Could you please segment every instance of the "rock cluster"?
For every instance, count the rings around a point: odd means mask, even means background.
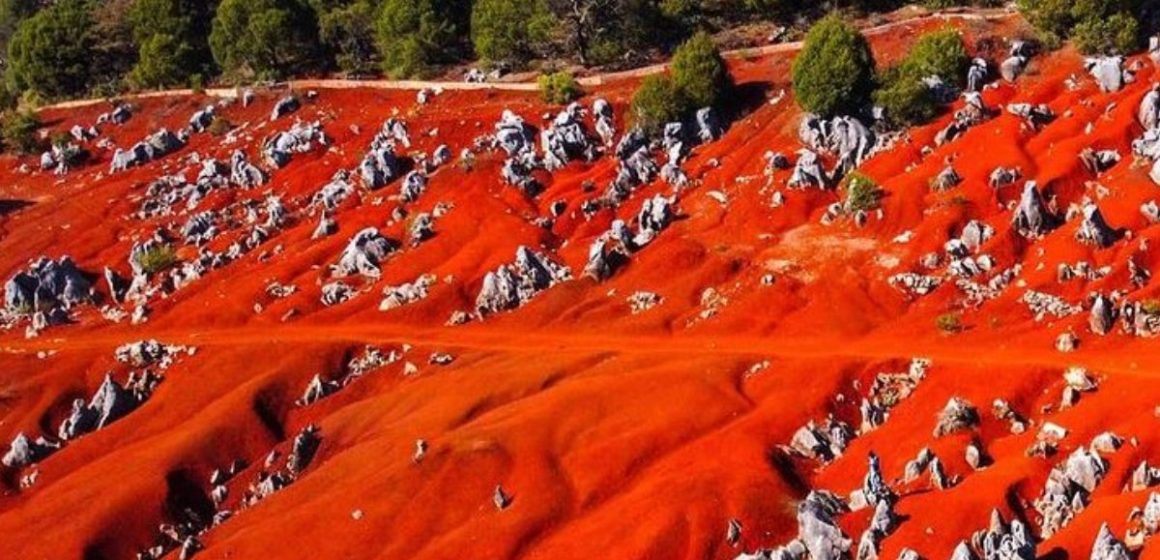
[[[538,293],[556,284],[571,279],[571,273],[568,268],[558,264],[547,257],[521,245],[516,251],[515,261],[510,264],[503,264],[485,276],[480,290],[476,298],[476,312],[481,317],[507,310],[518,308],[528,302]]]

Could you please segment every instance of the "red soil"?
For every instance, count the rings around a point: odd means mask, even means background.
[[[603,188],[616,172],[611,157],[558,171],[534,200],[499,182],[500,157],[482,156],[472,172],[451,165],[437,172],[412,212],[449,202],[454,208],[436,223],[436,238],[390,257],[383,276],[350,301],[327,309],[319,301],[320,286],[350,236],[369,225],[402,240],[405,224],[389,223],[395,184],[343,204],[336,236],[310,240],[317,219],[304,215],[256,251],[158,302],[145,325],[109,324],[94,307],[80,311],[78,321],[25,341],[20,328],[0,336],[0,442],[19,432],[52,434],[75,397],[91,394],[107,371],[126,375],[111,353],[121,343],[147,338],[199,347],[197,355],[181,358],[149,401],[121,421],[74,441],[38,465],[39,481],[22,491],[9,471],[0,503],[0,558],[127,558],[156,541],[158,524],[173,520],[167,501],[177,481],[190,480],[207,492],[209,472],[241,458],[252,466],[229,486],[234,504],[271,448],[284,451],[300,428],[316,422],[323,438],[318,456],[297,482],[205,533],[203,558],[732,558],[740,551],[781,544],[796,533],[794,505],[812,487],[847,493],[861,484],[867,452],[878,452],[889,480],[927,444],[963,482],[948,490],[908,489],[896,508],[907,518],[884,543],[884,559],[909,546],[928,558],[948,557],[955,544],[986,524],[991,508],[1036,522],[1030,504],[1055,462],[1105,429],[1139,440],[1111,456],[1112,471],[1076,521],[1037,550],[1086,555],[1103,520],[1122,536],[1128,511],[1148,494],[1119,492],[1138,461],[1160,462],[1153,409],[1160,394],[1160,355],[1151,341],[1088,334],[1085,315],[1038,323],[1018,301],[1023,285],[963,314],[964,332],[948,336],[935,329],[935,317],[962,308],[962,295],[951,284],[915,301],[886,283],[976,218],[997,229],[986,249],[1004,267],[1023,262],[1026,286],[1079,302],[1091,290],[1129,289],[1131,299],[1145,299],[1155,288],[1131,289],[1124,264],[1142,242],[1160,236],[1137,209],[1158,193],[1142,167],[1131,165],[1129,142],[1142,132],[1133,115],[1156,70],[1146,60],[1135,84],[1116,94],[1100,94],[1071,51],[1034,59],[1029,76],[983,93],[990,107],[1020,101],[1048,104],[1062,117],[1034,134],[1006,113],[927,155],[919,151],[951,117],[910,132],[909,140],[862,167],[886,189],[883,217],[862,228],[818,221],[837,193],[787,191],[784,171],[767,185],[761,155],[767,150],[794,152],[799,113],[789,96],[775,104],[766,101],[787,88],[789,55],[734,60],[733,70],[749,105],[722,140],[697,148],[687,166],[695,185],[679,196],[680,219],[604,284],[583,277],[551,288],[523,308],[460,327],[443,326],[453,311],[471,308],[485,272],[510,259],[519,244],[553,253],[580,277],[589,243],[616,217],[631,220],[645,198],[669,189],[658,182],[587,222],[578,209],[587,179]],[[185,168],[191,152],[225,158],[234,147],[199,134],[180,152],[124,174],[106,177],[109,152],[63,178],[20,171],[10,158],[0,172],[0,199],[31,203],[0,214],[0,272],[6,278],[37,255],[71,255],[84,271],[108,265],[127,275],[129,247],[161,225],[181,226],[187,216],[141,221],[131,217],[150,178]],[[299,155],[261,190],[214,193],[210,208],[272,192],[297,209],[340,167],[353,168],[382,120],[397,113],[408,121],[418,151],[446,143],[458,154],[510,107],[536,124],[548,108],[532,94],[448,91],[426,106],[416,106],[413,91],[326,90],[295,116],[321,120],[334,142],[327,152]],[[1018,197],[1018,185],[992,191],[986,178],[997,165],[1016,166],[1055,195],[1060,209],[1097,192],[1076,156],[1087,146],[1118,149],[1126,159],[1098,180],[1110,190],[1098,203],[1112,226],[1130,228],[1134,237],[1105,250],[1090,250],[1073,241],[1074,221],[1032,244],[1010,232],[1008,202]],[[830,466],[774,459],[798,427],[829,412],[856,418],[855,380],[902,368],[913,355],[932,359],[932,369],[915,394]],[[368,343],[392,350],[408,344],[419,375],[405,377],[398,362],[307,408],[293,406],[313,374],[338,375],[350,354]],[[995,464],[973,473],[961,458],[966,435],[932,440],[936,413],[955,394],[985,411],[977,436]],[[124,147],[161,126],[179,129],[205,98],[145,99],[128,125],[106,129]],[[1072,410],[1044,413],[1041,406],[1058,401],[1064,367],[1084,364],[1103,381]],[[378,310],[380,289],[426,273],[440,278],[425,301],[384,313]],[[225,109],[230,122],[258,125],[245,147],[254,160],[262,137],[290,121],[262,126],[277,94],[263,94],[255,107]],[[1054,460],[1025,457],[1039,423],[1050,420],[1071,430]],[[1114,267],[1105,279],[1056,284],[1055,264],[1080,260]],[[1027,434],[1013,435],[987,411],[995,398],[1005,398],[1034,422]],[[879,60],[895,59],[928,23],[873,38]],[[106,106],[46,112],[55,130],[91,122]],[[966,181],[949,193],[933,193],[927,185],[949,156]],[[624,298],[640,289],[663,296],[660,306],[633,316]],[[967,36],[1010,36],[1018,21],[965,25]],[[549,232],[530,222],[558,199],[569,208]],[[711,287],[728,300],[714,316],[700,320],[702,292]],[[631,81],[590,92],[612,100],[622,117]],[[1069,329],[1083,338],[1078,353],[1059,354],[1051,343]],[[300,287],[289,299],[272,300],[264,290],[272,280]],[[497,512],[490,497],[498,483],[514,498],[510,508]],[[730,517],[744,525],[739,549],[724,543]],[[431,442],[427,459],[414,465],[410,455],[418,437]],[[841,519],[855,539],[867,522],[863,512]],[[433,350],[455,355],[450,366],[426,365]],[[1139,261],[1155,272],[1157,259],[1146,249]],[[787,204],[771,209],[770,196],[783,190]],[[890,241],[908,229],[915,235],[907,245]],[[724,192],[726,206],[705,194]]]

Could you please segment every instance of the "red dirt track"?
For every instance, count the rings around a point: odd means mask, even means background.
[[[5,280],[35,257],[69,255],[88,273],[108,266],[127,276],[129,247],[159,227],[179,228],[192,213],[142,220],[133,217],[150,179],[198,166],[187,159],[193,152],[226,160],[240,146],[257,162],[261,139],[297,119],[319,120],[333,141],[327,150],[298,155],[257,190],[215,190],[198,211],[275,193],[293,210],[290,224],[251,253],[156,301],[146,324],[109,323],[94,305],[80,308],[73,324],[51,327],[26,340],[23,327],[0,333],[0,443],[18,433],[53,435],[76,397],[91,395],[108,371],[121,380],[129,370],[112,356],[119,345],[149,338],[198,348],[169,367],[154,396],[126,417],[69,443],[33,468],[0,470],[0,559],[125,559],[158,542],[158,524],[172,522],[191,485],[209,493],[209,473],[242,458],[249,467],[231,480],[225,506],[234,507],[272,449],[286,453],[296,433],[310,423],[319,425],[322,447],[298,481],[205,532],[197,558],[272,559],[725,559],[794,538],[796,505],[812,487],[847,494],[861,484],[869,451],[879,454],[887,480],[894,481],[922,447],[930,446],[960,483],[943,491],[921,482],[897,487],[902,523],[882,544],[881,558],[895,558],[905,546],[930,559],[948,558],[956,544],[987,524],[992,508],[1037,525],[1032,507],[1052,466],[1105,430],[1136,439],[1106,458],[1112,467],[1085,510],[1037,549],[1040,557],[1084,557],[1104,520],[1122,537],[1131,508],[1144,506],[1148,492],[1121,493],[1139,461],[1159,462],[1160,349],[1153,340],[1089,333],[1086,314],[1037,321],[1018,298],[1029,288],[1081,303],[1091,291],[1129,290],[1133,301],[1157,297],[1154,283],[1137,289],[1128,282],[1128,258],[1157,274],[1160,230],[1138,211],[1160,191],[1130,156],[1138,102],[1160,75],[1145,56],[1134,83],[1114,95],[1100,93],[1073,50],[1033,58],[1028,75],[982,93],[991,108],[1014,102],[1047,103],[1060,117],[1037,132],[1006,112],[926,155],[920,151],[951,119],[949,112],[860,168],[884,187],[883,213],[861,228],[846,220],[825,227],[818,221],[839,193],[786,189],[787,170],[763,177],[765,151],[796,152],[799,112],[788,92],[789,52],[733,59],[739,116],[722,139],[696,148],[685,168],[693,182],[678,198],[679,219],[602,284],[582,275],[589,245],[616,217],[631,222],[646,198],[672,191],[660,181],[640,189],[622,206],[587,219],[579,209],[589,179],[601,190],[617,173],[611,155],[546,175],[546,191],[530,199],[498,178],[503,156],[484,151],[471,171],[451,164],[435,172],[411,214],[450,204],[432,239],[391,255],[378,282],[357,280],[359,295],[331,308],[320,303],[321,287],[350,236],[371,225],[393,239],[406,239],[406,223],[390,221],[399,182],[351,196],[336,213],[339,233],[312,241],[317,216],[302,209],[338,168],[354,169],[384,118],[406,119],[417,153],[446,142],[457,155],[509,108],[538,126],[550,108],[531,92],[447,91],[420,106],[410,90],[323,89],[294,116],[266,123],[278,93],[261,92],[256,105],[222,110],[234,125],[250,123],[237,146],[203,133],[178,152],[125,173],[108,176],[110,152],[96,148],[93,161],[63,177],[17,170],[21,162],[6,156],[0,167],[0,274]],[[1004,268],[1021,262],[1024,272],[1002,296],[964,310],[964,296],[950,281],[922,299],[909,298],[886,282],[941,246],[973,218],[996,228],[984,249]],[[914,356],[931,360],[928,376],[882,427],[856,438],[843,456],[827,466],[778,456],[799,426],[832,413],[855,424],[861,388],[878,372],[903,371]],[[1009,208],[1023,183],[992,190],[987,177],[998,166],[1016,166],[1055,196],[1058,209],[1091,197],[1112,226],[1131,229],[1132,237],[1098,251],[1074,242],[1075,220],[1032,243],[1012,231]],[[524,307],[459,326],[445,326],[453,311],[472,309],[485,273],[510,260],[523,244],[569,265],[575,278],[542,292]],[[208,97],[143,98],[129,123],[101,131],[126,147],[162,126],[179,130]],[[308,407],[294,405],[313,375],[340,376],[349,358],[369,344],[404,357]],[[983,422],[974,433],[932,438],[937,412],[956,394],[979,406]],[[437,276],[428,299],[380,312],[381,290],[429,273]],[[871,37],[879,61],[897,59],[920,32],[943,24],[931,19]],[[1074,407],[1057,411],[1064,369],[1084,365],[1101,383]],[[1047,420],[1070,430],[1055,458],[1033,458],[1024,453]],[[93,122],[108,105],[47,110],[42,116],[56,131]],[[959,24],[971,44],[982,36],[1011,37],[1023,22],[1011,17]],[[1113,268],[1103,279],[1056,282],[1056,266],[1081,260]],[[1118,150],[1125,159],[1097,179],[1077,157],[1086,147]],[[633,79],[591,89],[582,104],[601,96],[614,103],[620,131]],[[1028,416],[1032,427],[1017,436],[989,412],[1000,397]],[[964,182],[950,192],[933,192],[928,185],[950,157]],[[964,462],[963,447],[974,437],[994,462],[975,472]],[[662,296],[661,305],[633,315],[625,298],[642,289]],[[937,316],[962,311],[963,332],[945,335],[935,327]],[[532,223],[560,199],[568,208],[549,230]],[[1053,341],[1069,329],[1082,339],[1076,353],[1057,353]],[[866,511],[839,519],[855,542],[867,523]],[[276,300],[265,292],[271,281],[298,286],[292,296]],[[709,317],[701,300],[712,287],[725,302]],[[744,527],[737,548],[725,543],[731,517]],[[491,502],[496,484],[513,499],[501,512]],[[431,445],[422,463],[411,460],[419,438]],[[455,356],[448,366],[427,363],[433,351]],[[35,469],[38,481],[22,490],[18,479]],[[1149,543],[1139,557],[1160,557],[1160,545]],[[771,208],[773,192],[784,192],[785,205]],[[913,230],[908,244],[891,240]]]

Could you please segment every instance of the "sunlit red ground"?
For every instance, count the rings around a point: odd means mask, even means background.
[[[451,203],[432,240],[391,257],[381,278],[349,302],[326,309],[319,301],[320,285],[351,235],[372,224],[394,239],[404,239],[404,223],[389,223],[397,184],[350,199],[337,214],[338,234],[311,241],[316,218],[305,214],[259,249],[157,303],[145,325],[109,324],[94,307],[80,311],[79,321],[25,340],[22,327],[0,335],[0,439],[6,444],[17,432],[53,434],[75,397],[90,395],[107,372],[126,373],[112,357],[115,346],[144,338],[197,346],[197,354],[180,359],[147,404],[105,429],[83,436],[38,465],[36,485],[18,490],[19,472],[6,472],[0,506],[0,558],[128,558],[157,540],[157,526],[172,519],[175,481],[192,481],[208,492],[208,473],[241,458],[252,466],[230,488],[239,496],[270,449],[284,450],[303,425],[318,423],[323,440],[319,455],[296,483],[204,534],[203,558],[723,558],[781,543],[795,535],[794,505],[813,487],[847,493],[862,483],[868,451],[876,451],[890,480],[927,444],[963,482],[946,491],[908,487],[896,509],[906,518],[884,544],[883,559],[909,546],[927,558],[947,558],[955,544],[986,525],[991,508],[1035,522],[1031,503],[1055,461],[1024,456],[1038,424],[1048,420],[1071,429],[1058,458],[1106,429],[1137,440],[1109,458],[1112,468],[1087,510],[1037,551],[1083,557],[1104,520],[1121,536],[1129,509],[1143,505],[1147,493],[1120,494],[1138,461],[1160,462],[1154,409],[1160,402],[1160,354],[1152,341],[1088,334],[1085,315],[1037,323],[1017,298],[1029,287],[1079,302],[1091,291],[1129,288],[1125,262],[1142,241],[1160,236],[1137,209],[1160,192],[1143,166],[1132,166],[1129,143],[1142,132],[1133,115],[1156,71],[1146,59],[1134,85],[1116,94],[1100,94],[1071,50],[1035,59],[1024,79],[983,93],[991,107],[1017,101],[1046,102],[1062,117],[1035,134],[1006,113],[924,157],[919,151],[951,117],[911,131],[909,141],[863,165],[886,189],[883,219],[821,226],[818,219],[838,194],[785,190],[786,172],[764,178],[764,151],[795,152],[799,112],[790,97],[771,103],[788,85],[788,55],[734,61],[740,116],[722,140],[698,148],[686,167],[695,184],[679,196],[680,219],[611,279],[600,284],[581,275],[589,244],[616,217],[632,219],[644,198],[669,189],[659,182],[638,191],[624,206],[586,221],[578,209],[586,179],[603,188],[616,172],[612,157],[558,171],[534,200],[500,183],[498,155],[481,156],[472,172],[452,165],[438,171],[412,213]],[[110,266],[127,275],[131,242],[188,216],[140,222],[131,216],[149,179],[184,168],[191,152],[226,158],[234,147],[200,134],[183,151],[125,174],[106,177],[109,152],[65,177],[19,173],[9,157],[0,172],[0,199],[31,203],[0,214],[0,270],[6,278],[37,255],[70,255],[88,272]],[[531,94],[448,91],[420,108],[412,91],[327,90],[295,116],[321,120],[334,142],[327,152],[299,155],[261,190],[215,192],[208,207],[274,192],[297,209],[341,167],[354,168],[382,120],[395,114],[408,121],[417,151],[448,143],[456,154],[510,108],[537,125],[549,108]],[[949,336],[935,328],[936,316],[961,309],[962,296],[952,284],[914,301],[885,282],[943,243],[971,218],[986,220],[997,232],[985,248],[1004,267],[1023,262],[1023,284],[963,316],[965,331]],[[1007,203],[1018,197],[1018,185],[992,191],[986,178],[998,165],[1015,166],[1056,193],[1060,208],[1097,193],[1077,154],[1086,147],[1119,149],[1126,159],[1098,179],[1110,192],[1097,200],[1109,222],[1134,234],[1105,251],[1076,244],[1072,222],[1032,245],[1010,230]],[[930,375],[882,428],[857,439],[842,459],[826,467],[775,458],[798,427],[829,412],[857,422],[856,380],[903,369],[912,356],[931,359]],[[484,273],[511,259],[518,245],[534,246],[570,265],[577,279],[552,288],[524,308],[460,327],[443,326],[453,311],[472,307]],[[400,361],[307,408],[293,405],[314,374],[338,375],[349,356],[368,344],[406,352],[420,373],[404,377]],[[973,473],[962,460],[967,435],[932,439],[936,414],[953,394],[967,398],[984,413],[977,436],[995,464]],[[179,128],[206,98],[143,100],[130,124],[104,129],[123,147],[161,126]],[[1099,389],[1065,412],[1042,413],[1041,406],[1058,401],[1068,365],[1085,365],[1102,380]],[[428,299],[391,312],[379,312],[380,290],[426,273],[439,277]],[[262,125],[278,94],[268,92],[254,107],[225,109],[230,122],[255,126],[245,147],[254,160],[261,138],[291,121]],[[1080,260],[1114,267],[1105,279],[1056,284],[1055,264]],[[1013,435],[988,412],[995,398],[1005,398],[1034,422],[1027,434]],[[929,22],[873,38],[879,60],[894,60]],[[949,155],[966,182],[948,193],[932,193],[927,185]],[[44,114],[55,130],[93,121],[104,105]],[[969,38],[1011,36],[1019,21],[962,24]],[[614,101],[621,129],[631,81],[588,92]],[[633,316],[625,299],[639,289],[658,293],[663,304]],[[569,209],[549,232],[530,222],[558,199]],[[700,319],[704,290],[716,289],[727,301],[712,318]],[[1070,329],[1082,338],[1078,353],[1054,351],[1055,336]],[[264,292],[271,280],[299,286],[291,298],[275,301]],[[867,520],[865,512],[844,516],[841,526],[856,540]],[[744,526],[737,549],[724,542],[730,517]],[[497,483],[514,499],[503,512],[491,505]],[[423,463],[410,460],[418,437],[432,446]],[[456,356],[449,366],[426,363],[436,350]],[[1156,272],[1155,251],[1145,250],[1143,265]],[[775,190],[785,191],[786,205],[770,208]],[[890,241],[908,229],[915,235],[907,245]],[[1149,285],[1129,295],[1141,300],[1156,290]]]

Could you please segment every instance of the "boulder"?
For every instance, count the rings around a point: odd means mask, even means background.
[[[1134,82],[1134,74],[1124,68],[1124,59],[1120,56],[1105,56],[1101,57],[1090,57],[1085,59],[1084,64],[1085,69],[1096,81],[1102,92],[1119,92],[1125,85]]]
[[[1100,528],[1091,551],[1090,560],[1129,560],[1132,558],[1123,542],[1122,542],[1113,535],[1107,523],[1103,523]]]
[[[380,234],[377,228],[369,227],[357,233],[350,241],[344,250],[337,264],[334,268],[337,275],[344,276],[359,274],[369,278],[376,279],[381,275],[380,264],[389,254],[395,250],[395,245],[392,241]]]
[[[1023,74],[1027,67],[1028,60],[1025,56],[1017,55],[1013,55],[1003,61],[1000,66],[1000,74],[1002,78],[1008,82],[1014,82],[1017,78]]]
[[[1110,246],[1120,237],[1120,233],[1109,226],[1106,222],[1097,206],[1089,203],[1083,207],[1083,219],[1075,234],[1075,239],[1081,243],[1099,248],[1106,248]]]
[[[270,118],[271,121],[276,120],[282,117],[297,111],[301,107],[301,103],[297,95],[291,94],[279,99],[276,103],[272,111]]]
[[[1013,224],[1017,232],[1028,238],[1037,238],[1049,232],[1055,224],[1054,217],[1049,214],[1034,181],[1026,181],[1020,200],[1013,216]]]

